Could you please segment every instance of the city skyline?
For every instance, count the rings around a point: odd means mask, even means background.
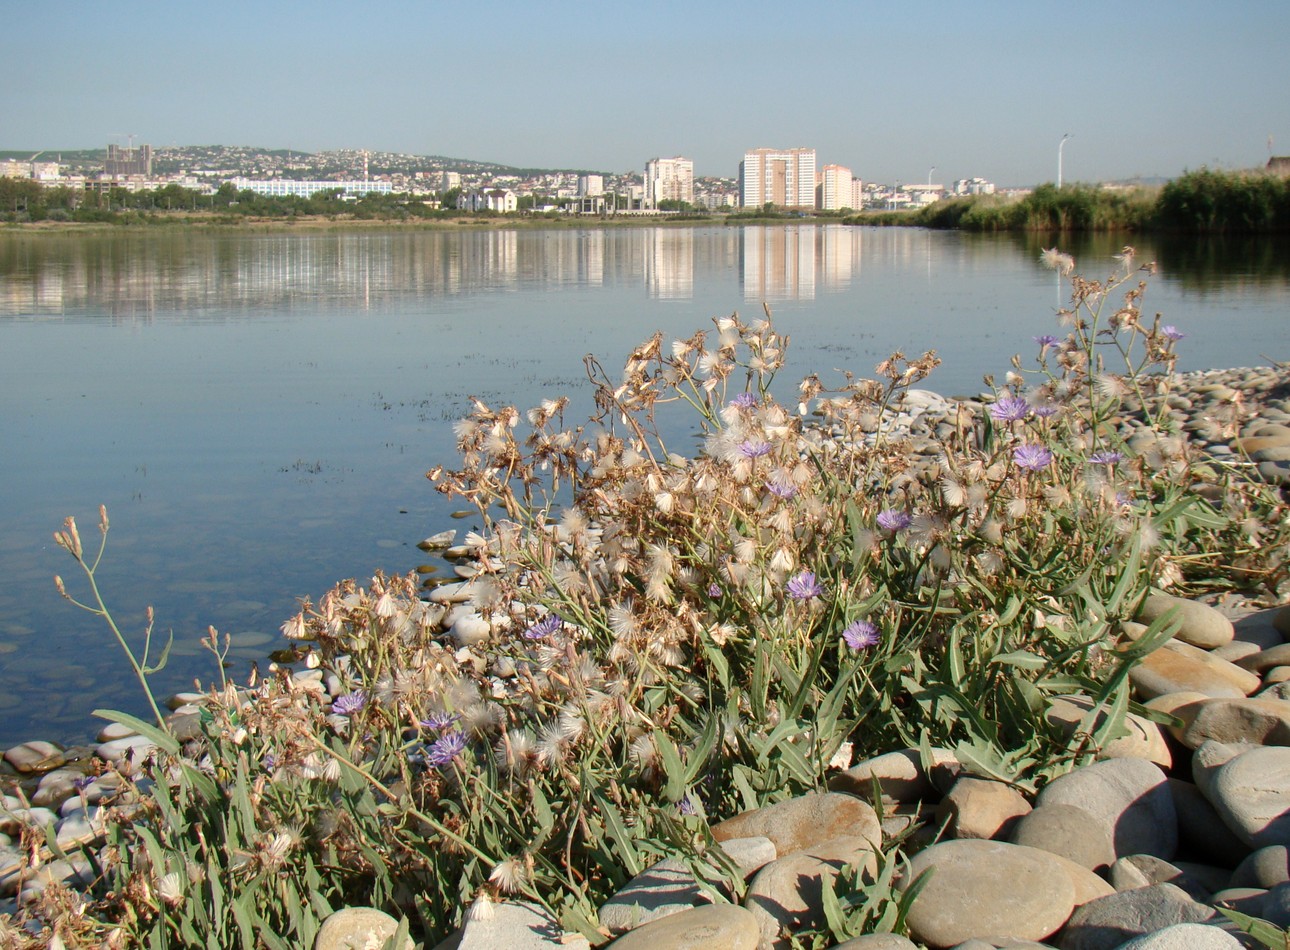
[[[867,181],[939,181],[983,176],[1008,187],[1056,180],[1060,142],[1066,182],[1169,176],[1200,167],[1249,168],[1290,150],[1290,68],[1279,47],[1290,23],[1290,4],[1261,0],[1232,5],[1144,0],[1128,19],[1117,4],[983,3],[969,7],[936,0],[896,19],[876,4],[716,2],[698,6],[667,2],[598,5],[562,0],[538,8],[505,0],[451,9],[384,0],[364,8],[289,0],[256,5],[235,0],[215,11],[146,0],[121,0],[95,29],[68,30],[67,9],[23,4],[5,13],[11,52],[0,64],[0,149],[75,149],[132,141],[155,146],[219,144],[319,150],[355,148],[486,161],[521,167],[639,170],[649,156],[683,155],[694,161],[694,176],[735,177],[743,153],[761,145],[815,148],[821,164],[842,164]]]

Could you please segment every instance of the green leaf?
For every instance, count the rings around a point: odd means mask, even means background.
[[[140,735],[155,743],[159,748],[172,755],[178,754],[180,746],[177,740],[168,732],[162,730],[155,724],[150,724],[128,714],[114,710],[96,709],[91,713],[96,717],[127,726]]]
[[[611,839],[617,846],[616,850],[625,869],[631,877],[638,875],[643,869],[639,858],[638,851],[617,807],[600,792],[595,791],[593,797],[604,820],[606,829]]]
[[[658,749],[664,772],[667,778],[663,793],[669,802],[677,803],[685,793],[686,785],[686,772],[677,749],[666,733],[657,729],[651,736]]]
[[[1004,665],[1031,670],[1042,670],[1049,664],[1046,659],[1026,651],[1015,651],[1009,653],[997,655],[990,659],[990,664]]]

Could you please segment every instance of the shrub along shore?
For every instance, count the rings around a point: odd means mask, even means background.
[[[1185,731],[1184,702],[1150,710],[1141,673],[1193,620],[1153,591],[1250,608],[1286,602],[1290,515],[1283,489],[1290,464],[1290,376],[1285,365],[1182,377],[1173,372],[1181,332],[1142,313],[1150,272],[1127,251],[1098,279],[1085,278],[1056,250],[1044,258],[1071,280],[1071,305],[984,400],[948,401],[916,388],[936,368],[936,354],[885,359],[872,378],[804,379],[789,406],[771,395],[788,343],[769,322],[727,318],[683,341],[646,340],[615,375],[588,361],[599,416],[571,425],[559,398],[524,411],[478,403],[457,428],[460,463],[427,473],[438,489],[475,507],[479,530],[450,545],[464,582],[425,591],[414,576],[344,582],[283,625],[300,661],[247,684],[224,679],[149,723],[121,715],[93,756],[70,764],[62,751],[29,744],[5,755],[28,779],[5,801],[9,856],[0,883],[19,897],[0,934],[17,945],[339,947],[379,919],[431,946],[469,920],[462,946],[557,946],[563,931],[591,944],[682,946],[645,929],[620,937],[659,897],[623,898],[624,887],[657,862],[678,911],[704,900],[764,909],[752,925],[728,908],[729,946],[833,946],[861,935],[907,933],[934,947],[975,936],[926,916],[955,899],[936,849],[1013,831],[967,832],[963,814],[975,780],[1019,814],[1073,776],[1100,768],[1114,745],[1162,722]],[[63,587],[70,598],[104,617],[145,691],[152,659],[103,610],[93,576],[102,552],[69,521],[57,538],[80,569]],[[893,752],[945,787],[949,811],[911,807],[932,795],[897,797],[891,772],[854,769]],[[802,846],[764,813],[732,832],[738,814],[801,801],[824,839]],[[664,414],[690,412],[705,441],[694,458],[677,454],[660,432]],[[1144,795],[1156,788],[1163,737],[1130,770]],[[1074,884],[1023,860],[1016,875],[1049,881],[1075,909]],[[815,880],[812,894],[766,893],[761,875]],[[528,943],[471,928],[512,919]],[[1083,878],[1080,904],[1111,897]],[[1205,693],[1186,712],[1198,722]],[[1098,879],[1121,890],[1108,866]],[[1211,747],[1206,768],[1225,766]]]
[[[812,221],[990,231],[1078,232],[1111,231],[1217,234],[1290,233],[1290,179],[1259,172],[1198,171],[1186,173],[1161,188],[1106,189],[1087,185],[1042,185],[1022,198],[989,195],[947,199],[916,211],[820,212],[813,214],[759,209],[728,212],[689,211],[677,214],[584,216],[559,213],[466,213],[429,207],[420,196],[370,194],[352,202],[331,191],[306,198],[264,196],[226,189],[211,197],[174,185],[153,191],[129,192],[119,188],[106,195],[80,195],[67,189],[47,189],[37,183],[0,178],[0,222],[24,230],[44,231],[106,226],[352,228],[395,226],[456,229],[462,227],[575,227],[738,224]]]

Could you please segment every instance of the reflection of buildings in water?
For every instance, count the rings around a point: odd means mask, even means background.
[[[688,228],[680,229],[655,228],[648,232],[644,246],[644,277],[648,295],[655,298],[674,299],[688,299],[693,296],[694,284],[694,231]]]
[[[861,261],[862,233],[858,228],[846,226],[826,226],[820,228],[818,238],[820,246],[819,257],[821,264],[821,285],[831,290],[843,290],[850,286],[853,276],[859,275]]]
[[[814,299],[815,292],[816,236],[818,229],[814,226],[785,226],[773,227],[760,226],[745,228],[742,233],[743,243],[741,278],[745,300],[759,301],[780,299]]]

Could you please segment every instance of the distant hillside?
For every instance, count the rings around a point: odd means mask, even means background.
[[[159,146],[153,145],[153,170],[158,175],[172,175],[182,171],[217,170],[252,177],[271,168],[276,175],[293,178],[332,176],[338,173],[361,174],[364,166],[364,151],[355,149],[324,151],[314,153],[286,148],[215,145]],[[371,151],[366,154],[367,172],[372,175],[446,171],[497,176],[512,175],[523,178],[546,174],[613,174],[591,169],[565,168],[550,169],[529,168],[441,155],[421,155]],[[92,149],[60,150],[13,149],[0,151],[0,160],[32,161],[57,161],[73,171],[100,170],[106,157],[106,147]]]

